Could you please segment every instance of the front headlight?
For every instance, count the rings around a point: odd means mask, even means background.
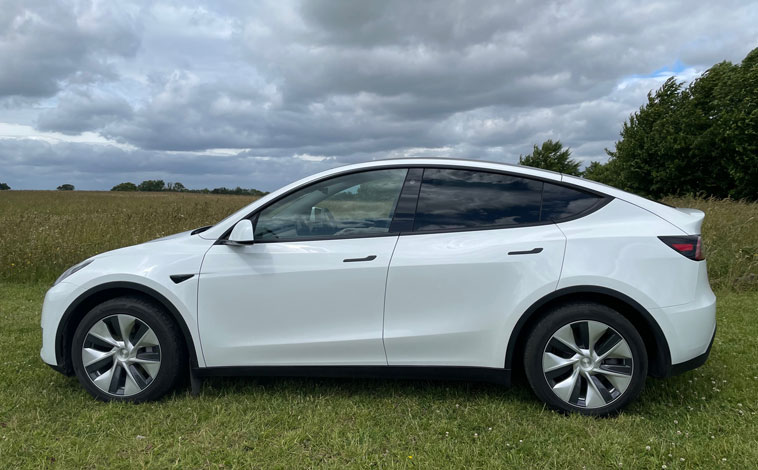
[[[92,263],[93,259],[89,259],[84,261],[69,268],[60,275],[53,285],[54,286],[61,282],[66,278],[78,271],[82,269],[91,263]]]

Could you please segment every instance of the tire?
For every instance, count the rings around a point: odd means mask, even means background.
[[[172,318],[160,307],[139,297],[128,296],[108,300],[98,305],[85,315],[74,333],[72,345],[72,362],[76,376],[84,388],[97,399],[104,401],[126,401],[136,403],[155,400],[169,392],[177,383],[187,367],[185,349],[181,334]],[[126,336],[130,341],[124,341],[122,336]]]
[[[574,412],[587,415],[602,416],[615,414],[639,395],[643,388],[647,372],[648,359],[644,343],[639,333],[631,323],[618,312],[604,305],[592,303],[572,303],[560,306],[551,311],[532,329],[524,350],[524,366],[527,379],[534,393],[551,408],[563,412]]]

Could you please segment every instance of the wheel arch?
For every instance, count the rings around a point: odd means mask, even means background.
[[[631,322],[643,338],[648,355],[648,375],[655,377],[665,377],[671,374],[671,358],[668,343],[659,325],[649,312],[640,304],[629,296],[611,289],[597,286],[573,286],[554,291],[538,300],[527,309],[516,324],[511,333],[506,351],[505,370],[521,369],[524,347],[531,330],[544,315],[553,307],[559,304],[573,301],[596,302],[615,309]]]
[[[179,327],[189,354],[190,365],[194,368],[198,367],[195,345],[188,327],[180,312],[165,296],[151,288],[144,285],[132,282],[109,282],[91,288],[80,295],[68,306],[59,323],[56,336],[55,352],[57,365],[66,375],[73,375],[73,366],[71,362],[71,345],[76,327],[88,312],[97,305],[111,299],[127,295],[137,296],[155,303],[164,308]]]

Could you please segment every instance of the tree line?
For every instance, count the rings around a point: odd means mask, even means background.
[[[113,187],[110,191],[133,191],[156,192],[184,192],[193,193],[224,194],[241,195],[261,197],[269,193],[255,189],[247,189],[239,187],[233,188],[222,187],[211,189],[189,189],[179,182],[164,182],[164,180],[145,180],[138,185],[131,182],[127,182],[121,183]]]
[[[179,182],[165,182],[162,180],[146,180],[138,185],[130,182],[121,183],[113,187],[110,191],[134,191],[157,192],[183,192],[194,193],[217,194],[241,195],[261,197],[269,193],[255,189],[247,189],[239,187],[233,188],[222,187],[211,189],[206,188],[202,189],[189,189]],[[71,184],[63,184],[55,188],[60,191],[71,191],[75,190],[75,186]],[[6,183],[0,183],[0,190],[11,190],[11,187]]]
[[[582,171],[578,162],[570,158],[570,151],[557,142],[548,141],[528,155],[519,157],[521,164],[578,175],[652,198],[658,198],[668,195],[689,195],[758,200],[758,47],[737,64],[722,62],[713,66],[688,85],[670,78],[656,91],[647,93],[647,102],[624,122],[619,139],[612,150],[606,149],[609,158],[606,163],[593,162]]]

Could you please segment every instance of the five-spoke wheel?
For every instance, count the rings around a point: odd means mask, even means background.
[[[567,324],[554,333],[548,342],[542,356],[542,367],[545,379],[556,396],[575,407],[597,408],[607,405],[620,397],[626,390],[631,382],[633,367],[632,353],[626,340],[611,327],[601,322],[584,320]]]
[[[643,341],[632,324],[619,313],[603,305],[586,303],[560,306],[535,326],[525,348],[524,363],[527,377],[535,393],[553,408],[565,411],[576,411],[586,414],[602,415],[615,412],[638,395],[641,390],[647,370],[647,358]]]
[[[91,327],[86,336],[82,349],[83,366],[92,382],[105,393],[121,396],[130,396],[139,393],[151,384],[159,372],[161,364],[160,344],[154,332],[147,324],[133,316],[124,314],[116,314],[100,320]]]
[[[186,353],[176,324],[159,305],[138,297],[120,297],[99,304],[86,314],[77,327],[73,338],[72,351],[73,366],[80,383],[94,396],[105,401],[124,400],[137,402],[149,400],[162,396],[173,387],[186,368]]]

